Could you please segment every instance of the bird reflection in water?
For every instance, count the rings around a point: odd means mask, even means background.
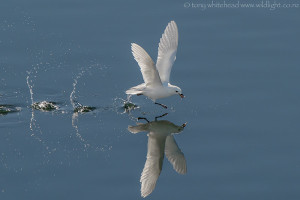
[[[129,126],[128,129],[131,133],[148,132],[148,142],[147,159],[140,179],[141,185],[141,196],[146,197],[151,194],[154,189],[159,176],[162,169],[164,154],[172,165],[175,171],[180,174],[186,174],[187,170],[186,161],[184,155],[178,146],[173,135],[179,133],[183,130],[187,123],[178,126],[169,121],[165,120],[156,120],[168,114],[167,113],[163,115],[155,118],[155,120],[150,122],[147,118],[137,118],[139,119],[143,119],[147,121],[147,123],[138,123],[137,126]]]

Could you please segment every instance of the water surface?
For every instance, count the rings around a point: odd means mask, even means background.
[[[174,136],[187,161],[187,175],[178,175],[166,160],[154,191],[149,197],[155,199],[300,199],[299,117],[300,107],[299,82],[300,78],[299,41],[299,9],[264,9],[260,8],[238,9],[217,8],[204,10],[184,7],[185,1],[146,2],[134,1],[68,1],[42,1],[32,0],[21,2],[15,0],[4,2],[0,9],[0,106],[10,112],[0,113],[0,197],[5,200],[20,199],[140,199],[140,176],[146,160],[148,138],[146,134],[131,134],[126,127],[135,125],[138,117],[145,117],[151,121],[157,116],[169,112],[163,119],[178,125],[188,122],[182,134]],[[122,106],[126,97],[125,90],[142,82],[142,77],[130,51],[130,43],[134,42],[145,48],[152,58],[156,61],[158,42],[165,27],[170,20],[175,20],[179,29],[179,46],[176,60],[171,77],[171,83],[180,86],[186,98],[182,100],[177,96],[160,100],[170,108],[165,110],[143,97],[132,97],[131,101],[139,107],[127,114]],[[48,111],[32,108],[30,104],[43,101],[54,102],[59,108]],[[73,112],[80,105],[96,108],[88,112]]]

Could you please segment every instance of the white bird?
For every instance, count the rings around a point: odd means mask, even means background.
[[[181,132],[186,125],[186,123],[180,126],[178,126],[170,122],[165,120],[155,121],[149,122],[145,124],[141,123],[136,126],[129,126],[128,129],[131,133],[149,132],[148,137],[148,144],[147,159],[140,179],[141,185],[141,196],[145,197],[152,193],[155,188],[158,178],[162,169],[164,154],[172,165],[175,171],[181,174],[186,174],[187,171],[186,162],[184,155],[178,146],[172,134]]]
[[[144,81],[144,83],[131,88],[126,91],[126,94],[131,95],[144,95],[150,98],[156,104],[160,105],[165,108],[168,107],[155,101],[158,99],[165,98],[177,94],[182,98],[184,98],[182,91],[178,86],[172,85],[170,83],[170,75],[173,64],[176,58],[176,55],[178,43],[178,29],[176,23],[173,21],[171,21],[166,28],[160,40],[158,51],[158,55],[157,59],[156,66],[151,58],[148,54],[143,48],[136,44],[132,42],[131,47],[132,53],[140,68]]]

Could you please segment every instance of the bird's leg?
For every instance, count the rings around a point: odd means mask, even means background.
[[[167,113],[164,114],[156,117],[155,116],[155,121],[157,121],[157,119],[165,116],[169,114]]]
[[[159,105],[166,109],[167,109],[167,106],[166,105],[155,102],[155,104]]]
[[[142,117],[138,117],[137,120],[139,120],[143,119],[147,121],[149,124],[149,120],[146,118]]]

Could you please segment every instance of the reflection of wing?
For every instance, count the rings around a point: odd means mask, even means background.
[[[178,31],[176,23],[173,21],[171,21],[166,28],[160,40],[158,51],[158,56],[156,65],[158,72],[159,70],[159,75],[163,84],[168,83],[169,81],[172,66],[176,58],[176,55],[178,43]]]
[[[152,59],[144,49],[138,45],[134,43],[132,43],[131,46],[132,52],[135,59],[137,61],[142,73],[144,81],[147,84],[145,85],[157,86],[161,86],[162,84],[157,70]]]
[[[150,134],[152,133],[148,134],[148,146],[147,159],[140,179],[141,185],[141,196],[144,197],[148,196],[154,189],[158,178],[162,169],[163,159],[164,157],[165,137],[154,137],[154,136]]]
[[[167,136],[165,146],[165,152],[166,156],[176,172],[182,174],[186,174],[187,171],[186,162],[184,155],[180,149],[179,148],[173,136]]]

